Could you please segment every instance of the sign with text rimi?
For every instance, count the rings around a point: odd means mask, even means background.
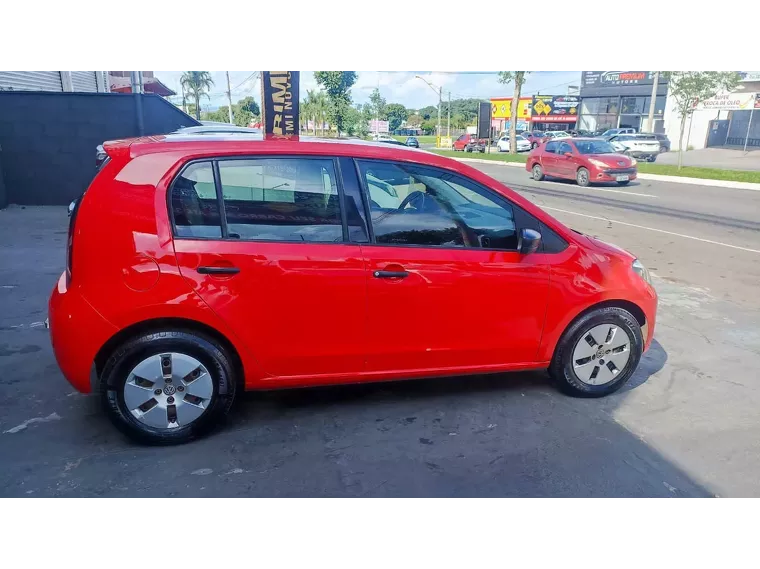
[[[298,139],[299,131],[299,71],[261,71],[262,97],[262,117],[265,139]]]

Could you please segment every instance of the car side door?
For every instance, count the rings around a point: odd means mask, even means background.
[[[559,145],[559,141],[549,140],[541,149],[540,158],[541,164],[545,174],[556,176],[557,174],[557,152]]]
[[[519,228],[533,224],[524,212],[487,188],[450,171],[390,161],[357,160],[361,180],[367,194],[371,221],[371,243],[362,245],[367,271],[368,315],[367,373],[396,372],[400,375],[426,375],[467,370],[499,369],[534,361],[540,340],[549,285],[549,268],[544,255],[523,255],[517,251]]]
[[[462,135],[456,139],[454,143],[454,149],[457,150],[463,150],[465,147],[469,139],[468,135]]]
[[[565,178],[574,178],[578,163],[577,153],[570,143],[565,141],[560,141],[557,151],[556,158],[556,171],[558,176]]]
[[[358,373],[364,370],[366,330],[366,284],[364,262],[359,243],[369,240],[355,172],[352,187],[341,181],[339,160],[326,156],[247,156],[210,159],[189,163],[173,182],[170,199],[174,232],[174,245],[180,272],[199,297],[225,322],[258,362],[266,374],[280,378]]]

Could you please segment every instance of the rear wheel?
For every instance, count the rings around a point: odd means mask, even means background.
[[[532,169],[532,176],[534,180],[539,181],[543,180],[545,176],[542,168],[539,164],[535,164]]]
[[[580,318],[566,330],[557,346],[549,371],[562,390],[571,395],[583,397],[599,397],[612,393],[624,385],[635,371],[643,352],[643,340],[640,327],[635,318],[626,310],[614,306],[594,310]]]
[[[534,142],[531,145],[531,149],[534,149],[538,147],[538,143]]]
[[[583,187],[587,187],[590,182],[590,178],[589,171],[584,167],[578,169],[576,176],[576,180],[578,185]]]
[[[165,330],[133,338],[117,348],[105,364],[101,377],[102,402],[110,418],[121,431],[137,441],[152,444],[175,444],[185,442],[206,433],[227,414],[235,397],[236,381],[234,369],[224,348],[209,338],[193,332],[176,330]]]

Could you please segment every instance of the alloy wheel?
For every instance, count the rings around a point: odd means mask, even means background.
[[[580,337],[573,351],[572,362],[574,371],[579,380],[588,385],[604,385],[613,381],[626,367],[630,358],[631,350],[630,340],[625,331],[616,325],[610,324],[602,324],[594,327]]]

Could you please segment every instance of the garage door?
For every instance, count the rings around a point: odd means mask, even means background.
[[[71,74],[73,92],[97,92],[97,88],[96,71],[72,71]]]
[[[60,71],[0,71],[0,89],[50,91],[63,91]]]

